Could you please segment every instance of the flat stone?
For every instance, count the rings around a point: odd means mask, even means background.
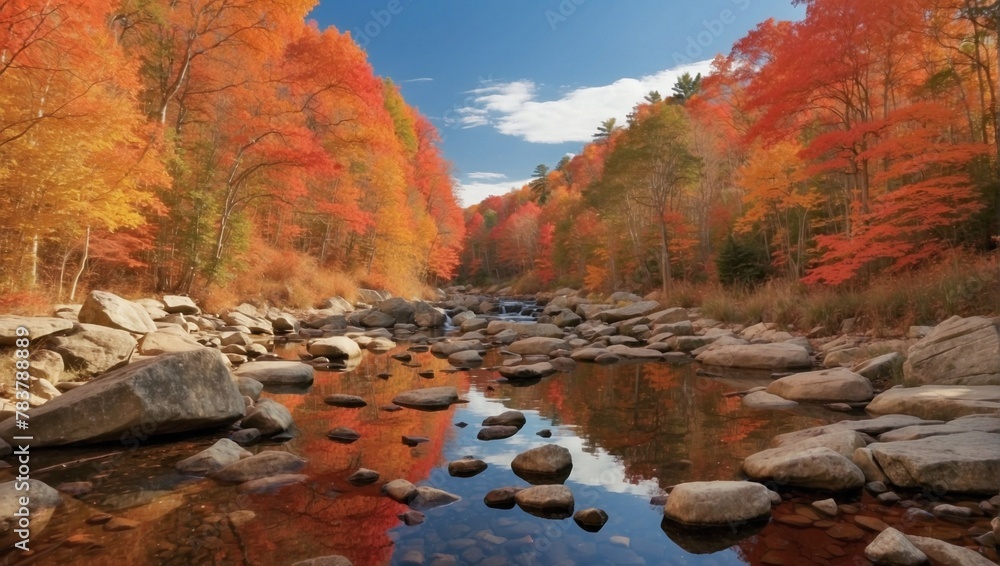
[[[438,489],[426,486],[416,487],[416,494],[409,502],[410,507],[417,510],[424,510],[438,507],[450,504],[461,500],[461,497]]]
[[[266,477],[297,472],[308,463],[305,459],[284,451],[268,450],[238,461],[208,474],[212,478],[218,481],[233,483],[241,483]]]
[[[118,532],[130,530],[137,528],[141,523],[137,521],[120,517],[115,517],[104,524],[104,530],[111,532]]]
[[[993,414],[1000,410],[1000,386],[996,385],[958,387],[943,385],[926,385],[918,387],[906,388],[897,386],[887,390],[875,397],[865,409],[876,414],[906,414],[925,419],[937,419],[948,421],[964,415],[984,413]]]
[[[852,524],[846,523],[838,523],[826,530],[826,534],[832,538],[839,540],[854,541],[863,539],[867,536],[865,532]]]
[[[678,522],[691,525],[723,525],[748,521],[770,515],[771,504],[767,488],[760,484],[752,482],[728,481],[708,481],[706,482],[691,482],[678,484],[671,492],[664,509],[664,515]]]
[[[372,484],[378,481],[380,474],[376,471],[364,468],[360,468],[350,475],[347,480],[351,485],[358,486],[364,486]]]
[[[412,390],[399,394],[392,400],[393,404],[413,409],[430,410],[441,410],[446,408],[458,401],[458,393],[456,387],[433,387],[427,388]]]
[[[735,345],[723,346],[708,350],[698,355],[696,359],[706,365],[726,367],[758,369],[784,369],[807,368],[813,364],[807,349],[795,344],[781,343],[772,344]]]
[[[314,356],[322,356],[332,359],[355,358],[360,357],[362,352],[357,343],[349,338],[344,336],[335,336],[318,339],[313,341],[308,344],[307,349],[310,354]]]
[[[873,517],[862,515],[855,515],[853,519],[859,525],[869,530],[876,532],[881,532],[889,528],[889,525],[880,519]]]
[[[838,491],[860,488],[865,482],[864,474],[852,461],[832,449],[822,446],[802,449],[799,445],[792,445],[759,452],[745,459],[742,466],[743,471],[751,478],[757,480],[772,480],[781,484],[814,489],[824,489]]]
[[[517,505],[530,514],[544,518],[560,519],[572,516],[575,504],[573,494],[567,487],[557,484],[549,484],[530,487],[518,492],[515,496],[515,501]]]
[[[791,400],[763,391],[757,391],[743,396],[742,403],[745,407],[753,409],[784,409],[794,407],[798,405],[797,401]]]
[[[339,394],[328,395],[324,400],[325,403],[332,406],[346,408],[358,408],[367,406],[367,402],[363,398],[353,395]]]
[[[549,376],[557,372],[555,368],[550,362],[540,362],[538,363],[521,365],[505,366],[499,368],[498,371],[502,377],[512,380],[517,380],[536,379]]]
[[[260,493],[273,491],[289,485],[303,484],[308,480],[308,476],[301,474],[276,474],[276,475],[250,480],[239,484],[237,487],[237,493]]]
[[[498,415],[488,417],[482,422],[483,426],[494,426],[498,425],[511,426],[522,428],[526,422],[526,419],[523,413],[519,411],[512,410],[510,411],[506,411]]]
[[[22,507],[21,498],[29,495],[27,509],[30,516],[30,532],[33,542],[43,532],[55,511],[62,503],[62,497],[59,492],[43,482],[33,479],[29,479],[24,482],[9,481],[0,484],[0,524],[3,528],[0,532],[0,548],[6,549],[22,539],[14,532],[20,518],[17,514]]]
[[[27,336],[32,344],[47,336],[70,331],[74,326],[73,321],[55,317],[26,317],[7,315],[0,315],[0,347],[12,347],[16,345],[16,341],[19,337],[17,331],[18,327],[25,327],[28,332]]]
[[[890,481],[899,487],[980,493],[995,493],[997,489],[997,479],[1000,475],[1000,434],[980,432],[969,432],[943,436],[934,436],[917,440],[870,444],[868,448]]]
[[[802,402],[860,402],[870,400],[873,396],[871,384],[868,379],[844,368],[835,368],[795,374],[775,380],[767,388],[768,393],[774,394],[786,399]]]
[[[518,432],[519,428],[515,426],[495,425],[497,426],[488,426],[480,429],[477,435],[477,439],[486,441],[502,439],[508,438],[514,435]]]
[[[361,435],[357,432],[347,427],[337,427],[327,432],[327,437],[332,440],[342,443],[352,443],[359,439]]]
[[[903,365],[904,384],[911,386],[930,384],[955,385],[1000,385],[1000,330],[994,320],[983,317],[963,318],[954,316],[937,325],[928,335],[908,349],[907,361]]]
[[[235,372],[236,377],[249,377],[264,385],[279,386],[307,386],[313,384],[315,372],[313,367],[305,363],[290,361],[263,361],[261,362],[251,362],[241,365]]]
[[[905,535],[912,544],[936,563],[948,566],[996,566],[992,561],[972,550],[932,538],[912,535]]]

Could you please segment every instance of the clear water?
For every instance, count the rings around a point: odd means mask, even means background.
[[[173,464],[224,437],[226,431],[141,445],[39,451],[31,457],[36,477],[52,485],[73,481],[93,481],[95,489],[62,507],[44,532],[34,537],[32,555],[6,554],[7,563],[114,565],[129,564],[227,564],[284,565],[315,556],[342,553],[358,565],[405,564],[419,556],[430,565],[438,553],[457,557],[457,564],[699,564],[864,564],[863,548],[877,534],[867,530],[857,541],[833,538],[831,527],[852,521],[847,515],[799,527],[774,520],[756,534],[683,534],[662,528],[662,509],[649,500],[682,481],[738,478],[742,458],[766,447],[774,435],[846,418],[815,407],[790,412],[744,410],[738,397],[723,395],[769,381],[766,376],[700,377],[694,365],[643,364],[581,365],[571,374],[559,374],[526,387],[496,382],[497,374],[485,368],[445,374],[448,363],[427,353],[413,354],[419,368],[407,367],[385,355],[366,354],[361,365],[349,373],[320,372],[309,392],[264,393],[290,408],[298,430],[292,440],[259,444],[250,450],[285,450],[306,457],[308,481],[266,493],[242,494],[235,487],[176,473]],[[517,509],[488,509],[482,499],[491,488],[528,485],[512,473],[509,463],[520,451],[554,442],[571,451],[574,467],[566,484],[574,493],[577,509],[600,507],[611,519],[599,533],[585,532],[571,520],[543,520]],[[837,501],[909,531],[972,546],[969,529],[989,527],[985,517],[959,523],[903,521],[901,509],[880,507],[867,494]],[[425,523],[406,527],[396,516],[408,509],[381,495],[380,484],[398,478],[436,487],[463,497],[458,503],[426,511]],[[381,410],[396,394],[415,387],[454,385],[468,402],[437,412]],[[528,423],[512,438],[485,442],[475,438],[483,418],[511,409],[524,411]],[[473,478],[450,478],[447,462],[470,455],[488,462],[488,470]],[[810,515],[807,503],[829,495],[796,492],[775,511],[775,516]],[[135,529],[111,533],[87,520],[104,513],[139,521]],[[331,393],[360,394],[369,404],[361,409],[334,408],[322,402]],[[381,473],[381,480],[372,486],[354,488],[345,479],[361,466]],[[361,432],[361,440],[345,446],[326,439],[325,432],[340,425]],[[431,441],[412,448],[401,443],[402,435],[427,436]],[[417,376],[420,369],[436,369],[433,380]],[[486,365],[501,363],[500,355],[492,351]],[[297,357],[295,345],[281,352],[288,358]],[[535,434],[544,428],[553,432],[548,440]]]

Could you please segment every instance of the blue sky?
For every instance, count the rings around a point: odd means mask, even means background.
[[[389,77],[400,85],[404,97],[435,123],[442,135],[444,156],[452,162],[463,205],[473,204],[492,194],[500,194],[525,183],[538,163],[554,166],[564,154],[578,152],[603,119],[614,116],[621,120],[646,92],[656,89],[666,96],[679,71],[704,72],[715,54],[728,52],[733,43],[766,18],[800,19],[805,11],[788,0],[637,0],[613,2],[606,0],[322,0],[310,16],[324,28],[331,25],[350,33],[365,48],[377,74]]]

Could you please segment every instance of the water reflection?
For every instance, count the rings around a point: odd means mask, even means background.
[[[356,369],[347,373],[320,372],[309,390],[268,390],[264,394],[290,408],[297,428],[286,443],[266,442],[251,450],[283,450],[308,458],[307,481],[263,493],[239,494],[235,487],[176,473],[172,465],[224,436],[226,431],[126,450],[110,447],[39,452],[38,467],[101,456],[95,460],[54,468],[36,476],[53,486],[66,481],[94,481],[94,491],[68,502],[37,541],[29,562],[75,564],[285,564],[320,555],[343,554],[359,565],[400,564],[420,558],[429,564],[437,554],[453,556],[461,564],[474,564],[488,557],[501,557],[513,564],[758,564],[779,545],[785,552],[800,535],[772,522],[758,535],[721,538],[675,531],[662,525],[662,511],[648,500],[681,481],[738,478],[741,459],[765,447],[774,435],[843,417],[812,409],[789,411],[751,411],[724,393],[762,383],[750,377],[735,384],[698,376],[693,366],[657,364],[581,365],[571,374],[558,374],[525,388],[496,382],[498,375],[487,368],[502,361],[497,352],[488,353],[484,367],[465,372],[450,372],[447,362],[425,352],[412,354],[413,368],[389,357],[406,350],[405,344],[386,354],[365,353]],[[525,450],[553,442],[571,451],[574,467],[565,485],[573,491],[577,510],[594,506],[606,510],[610,520],[597,534],[584,531],[570,519],[554,521],[535,517],[517,509],[488,509],[482,499],[488,491],[505,486],[527,487],[509,468],[514,457]],[[405,527],[396,516],[408,508],[381,495],[380,485],[397,478],[447,491],[462,498],[454,504],[427,510],[424,524]],[[455,386],[467,402],[439,412],[389,409],[392,398],[409,388]],[[481,420],[511,409],[524,411],[527,423],[511,438],[486,442],[476,438]],[[485,461],[489,468],[472,478],[450,477],[446,463],[469,456]],[[323,399],[334,392],[360,396],[369,403],[360,409],[326,406]],[[111,532],[94,519],[103,512],[138,521],[135,529]],[[374,469],[382,476],[375,485],[354,488],[345,479],[360,468]],[[325,432],[340,425],[361,433],[352,445],[328,441]],[[431,439],[412,448],[401,441],[404,435]],[[859,556],[864,541],[849,548],[848,556]],[[433,380],[418,376],[424,370],[434,370]],[[811,529],[816,540],[826,536],[821,529]],[[536,434],[545,428],[553,432],[550,439]],[[295,348],[283,353],[294,359]],[[15,564],[25,557],[10,555]]]

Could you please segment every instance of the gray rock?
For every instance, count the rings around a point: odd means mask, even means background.
[[[516,504],[528,513],[545,518],[558,519],[566,518],[573,515],[575,503],[573,495],[569,488],[562,485],[549,484],[530,487],[517,492],[515,499]]]
[[[13,481],[0,483],[0,549],[6,549],[23,540],[37,541],[47,525],[56,509],[62,502],[62,498],[57,490],[38,480],[28,479],[26,489],[17,489],[22,482]],[[30,518],[30,534],[22,538],[15,530],[21,528],[19,521],[26,513]],[[22,507],[20,498],[28,496],[28,505]]]
[[[799,345],[784,343],[739,345],[723,346],[703,352],[696,358],[701,362],[707,365],[756,369],[786,369],[807,368],[812,365],[812,361],[807,350]]]
[[[661,308],[659,303],[655,301],[638,301],[622,307],[602,311],[596,314],[596,319],[607,323],[623,321],[652,314]]]
[[[51,337],[46,342],[46,347],[62,356],[66,368],[72,370],[85,377],[100,374],[126,365],[137,345],[136,340],[128,332],[90,324],[77,324],[69,334]]]
[[[794,407],[798,405],[797,401],[788,400],[765,391],[757,391],[746,395],[742,399],[742,403],[746,408],[761,409],[782,409]]]
[[[438,328],[444,326],[447,319],[445,313],[429,304],[425,302],[419,301],[414,303],[414,324],[421,328]]]
[[[444,409],[458,401],[458,395],[456,387],[432,387],[407,391],[396,396],[392,401],[393,404],[409,408],[429,410],[435,410]]]
[[[835,500],[831,498],[813,502],[812,502],[811,506],[825,514],[826,516],[833,517],[838,515],[838,506]]]
[[[376,310],[368,310],[357,313],[356,318],[349,318],[349,320],[357,320],[357,323],[367,328],[390,328],[397,322],[393,315]]]
[[[908,388],[899,386],[889,389],[878,395],[867,405],[866,410],[872,413],[885,415],[890,414],[904,414],[919,418],[949,420],[966,415],[984,413],[995,413],[1000,410],[1000,386],[995,385],[983,386],[969,386],[957,387],[942,385],[925,385],[918,387]]]
[[[445,340],[434,343],[431,347],[430,351],[437,355],[447,357],[462,351],[475,351],[480,352],[485,351],[486,347],[480,342],[476,340]]]
[[[285,486],[305,483],[308,480],[308,476],[303,474],[279,474],[243,482],[237,486],[237,493],[257,493],[273,491]]]
[[[291,427],[293,421],[292,416],[285,406],[270,399],[263,399],[256,403],[242,422],[243,428],[257,428],[262,435],[268,436],[280,433]]]
[[[973,550],[958,546],[932,538],[912,535],[905,535],[912,544],[937,564],[944,566],[996,566],[993,562]]]
[[[190,315],[199,315],[201,312],[200,308],[195,304],[193,300],[186,296],[172,295],[163,295],[163,310],[172,314],[176,313]]]
[[[671,492],[664,509],[664,515],[675,521],[690,525],[726,525],[748,521],[770,515],[771,503],[767,488],[759,483],[736,481],[703,481],[677,484]]]
[[[889,481],[885,474],[872,455],[871,450],[866,447],[857,448],[852,456],[852,462],[863,472],[867,485],[882,484],[884,488],[884,483]],[[884,489],[877,494],[884,493],[888,489]]]
[[[870,400],[873,396],[873,390],[868,379],[844,368],[835,368],[795,374],[775,380],[767,388],[768,393],[774,394],[786,399],[802,402],[860,402]]]
[[[408,503],[410,507],[416,510],[424,510],[438,507],[450,504],[461,500],[461,497],[438,489],[426,486],[422,486],[415,488],[416,493],[412,499]]]
[[[218,481],[232,483],[240,483],[281,474],[291,474],[297,472],[308,463],[305,459],[286,452],[269,450],[235,462],[207,475]]]
[[[245,376],[236,375],[235,378],[238,389],[241,395],[249,397],[254,401],[258,400],[263,389],[263,384],[255,379]]]
[[[218,470],[241,459],[250,457],[251,453],[243,449],[236,443],[228,439],[220,439],[210,447],[192,456],[177,462],[175,468],[182,473],[202,475]]]
[[[264,361],[260,362],[251,362],[243,364],[234,372],[238,378],[251,378],[265,385],[302,386],[307,386],[313,384],[315,371],[312,366],[300,362],[290,361]]]
[[[92,291],[84,302],[77,319],[82,323],[94,324],[138,334],[143,334],[157,331],[156,325],[142,306],[110,293],[101,291]]]
[[[888,564],[902,566],[919,566],[928,562],[927,556],[911,543],[906,535],[891,527],[882,531],[865,549],[865,555],[868,559],[877,564]]]
[[[398,479],[389,482],[382,486],[382,493],[397,502],[407,504],[417,495],[417,488],[411,483],[402,479]]]
[[[69,391],[40,407],[29,412],[34,447],[115,441],[128,445],[142,442],[140,437],[179,433],[226,425],[242,417],[244,412],[243,399],[218,351],[203,350],[163,355],[136,363],[107,374],[100,379]],[[12,418],[0,424],[0,438],[9,439],[18,433]],[[142,423],[142,431],[136,432],[137,423]]]
[[[53,351],[44,349],[37,349],[30,354],[30,363],[28,371],[31,376],[46,380],[53,384],[57,384],[61,379],[65,366],[62,356]]]
[[[792,434],[780,435],[772,440],[772,446],[779,447],[795,446],[799,448],[826,447],[848,458],[852,457],[856,449],[866,446],[865,440],[858,432],[848,429],[835,426],[830,426],[816,429],[816,434],[807,437]]]
[[[852,371],[871,380],[878,380],[890,378],[896,370],[901,368],[906,358],[898,352],[891,352],[865,360],[853,366]]]
[[[309,354],[316,356],[323,356],[331,359],[354,358],[361,356],[361,350],[357,343],[350,339],[344,336],[334,336],[315,340],[309,343],[307,347]]]
[[[479,352],[472,350],[466,350],[464,351],[456,352],[448,356],[449,363],[456,366],[476,366],[482,364],[483,359]]]
[[[518,433],[519,427],[514,426],[496,425],[494,426],[487,426],[479,430],[477,437],[480,440],[488,441],[508,438]]]
[[[553,374],[557,371],[551,362],[538,362],[540,363],[522,365],[504,366],[498,369],[501,376],[511,380],[518,380],[535,379],[545,377]]]
[[[811,489],[823,489],[834,491],[857,489],[865,483],[865,477],[861,470],[849,459],[829,448],[821,446],[804,449],[797,444],[757,452],[743,461],[742,468],[749,478],[756,480],[773,480],[780,484]]]
[[[472,477],[486,470],[488,466],[484,461],[472,458],[465,458],[459,460],[453,461],[449,463],[448,468],[449,475],[457,477]]]
[[[508,348],[511,352],[525,356],[530,355],[547,355],[556,350],[570,348],[566,341],[560,338],[540,337],[531,337],[513,342]]]
[[[515,322],[499,320],[494,320],[489,323],[486,330],[486,334],[491,335],[496,335],[503,331],[508,330],[515,332],[518,336],[523,338],[541,336],[539,337],[563,338],[563,330],[553,324],[528,322]]]
[[[67,332],[75,326],[71,320],[53,317],[26,317],[7,315],[1,315],[0,320],[0,347],[12,347],[16,345],[16,341],[19,337],[17,331],[18,327],[25,327],[28,331],[27,338],[33,343],[44,337]]]
[[[332,406],[347,408],[359,408],[367,406],[367,402],[359,396],[343,394],[334,394],[326,397],[324,400],[325,403]]]
[[[376,471],[364,468],[359,468],[346,479],[351,485],[358,486],[363,486],[370,485],[378,481],[380,474]]]
[[[1000,329],[993,320],[981,317],[963,318],[954,316],[934,327],[936,328],[909,349],[907,359],[903,366],[904,384],[914,386],[930,384],[953,385],[1000,385]]]
[[[961,492],[997,493],[997,479],[1000,474],[1000,434],[980,432],[967,432],[958,434],[930,437],[917,440],[870,444],[868,448],[890,481],[897,486]]]
[[[494,416],[488,417],[482,422],[483,426],[495,426],[497,425],[512,426],[520,428],[526,423],[526,418],[522,412],[514,410],[510,410]]]
[[[413,304],[402,298],[398,297],[394,297],[383,301],[378,306],[378,311],[392,316],[395,324],[410,324],[414,322],[416,310]]]
[[[599,532],[608,521],[608,515],[604,510],[596,508],[588,508],[576,512],[573,516],[574,522],[583,529],[589,532]]]
[[[515,457],[511,463],[511,467],[515,474],[531,483],[560,483],[568,477],[573,467],[571,454],[565,447],[549,444],[528,450]]]
[[[161,331],[146,333],[138,342],[138,352],[142,355],[153,356],[168,353],[174,353],[195,350],[205,348],[192,338]]]

